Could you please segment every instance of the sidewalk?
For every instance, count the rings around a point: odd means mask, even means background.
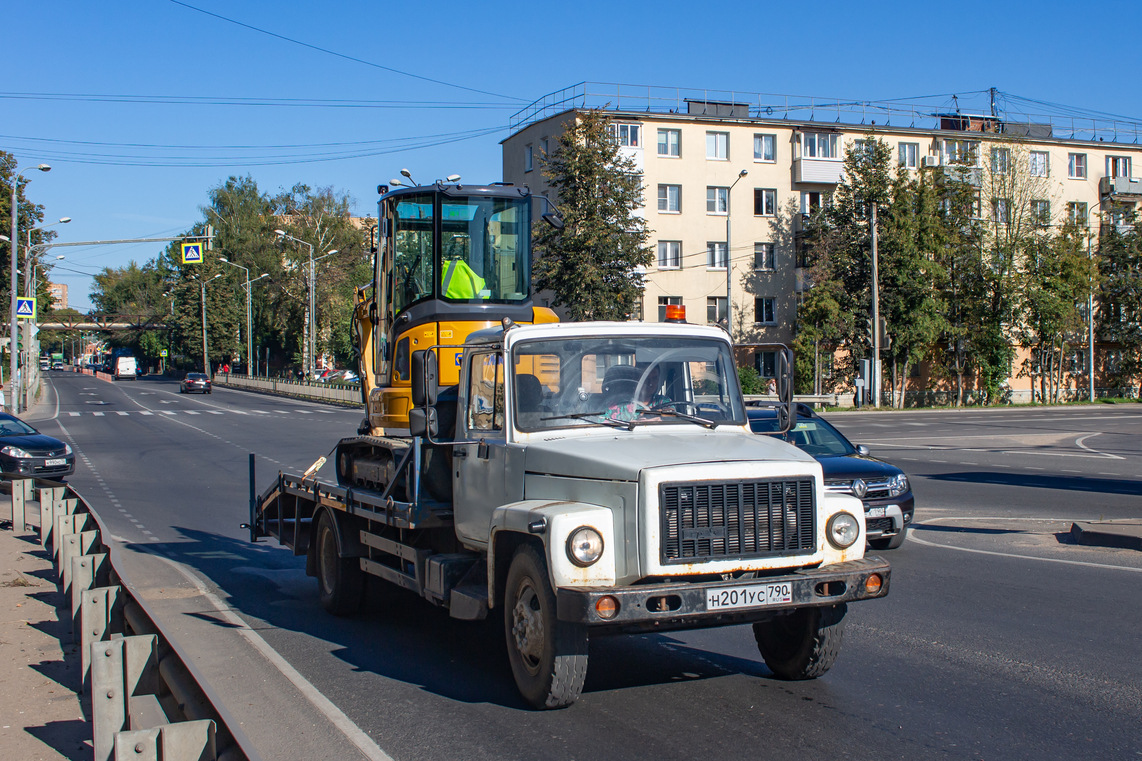
[[[64,759],[89,759],[93,756],[92,731],[82,708],[79,694],[82,689],[78,645],[71,644],[70,623],[58,613],[66,604],[63,593],[57,590],[55,571],[48,555],[40,549],[37,534],[12,531],[8,494],[0,492],[0,758],[33,761]]]

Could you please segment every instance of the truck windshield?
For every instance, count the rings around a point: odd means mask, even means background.
[[[730,349],[726,343],[715,339],[651,336],[612,336],[527,341],[516,345],[513,350],[513,395],[517,428],[526,431],[589,426],[632,427],[638,425],[677,424],[694,417],[715,423],[745,424],[745,416]]]

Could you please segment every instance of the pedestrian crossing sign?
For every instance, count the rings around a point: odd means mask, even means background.
[[[36,315],[36,297],[28,298],[17,298],[16,315],[17,319],[35,319]]]
[[[202,245],[199,241],[192,243],[181,243],[182,260],[184,264],[189,264],[193,263],[195,264],[203,262]]]

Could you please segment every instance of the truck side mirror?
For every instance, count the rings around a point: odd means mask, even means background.
[[[781,433],[786,433],[793,428],[796,418],[796,410],[793,404],[793,373],[794,363],[792,351],[785,346],[776,352],[777,388],[779,403],[777,410],[777,417]]]
[[[432,440],[438,436],[439,426],[436,407],[426,406],[424,407],[415,407],[409,411],[409,428],[411,436],[418,437],[426,437]]]
[[[436,403],[439,389],[438,382],[438,364],[436,353],[431,350],[420,350],[412,352],[411,360],[411,381],[412,401],[414,407],[430,407]]]

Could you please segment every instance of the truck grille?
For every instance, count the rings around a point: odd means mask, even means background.
[[[776,556],[815,550],[815,493],[812,479],[790,480],[775,479],[721,482],[669,483],[660,486],[661,542],[661,561],[665,564],[724,558]]]

